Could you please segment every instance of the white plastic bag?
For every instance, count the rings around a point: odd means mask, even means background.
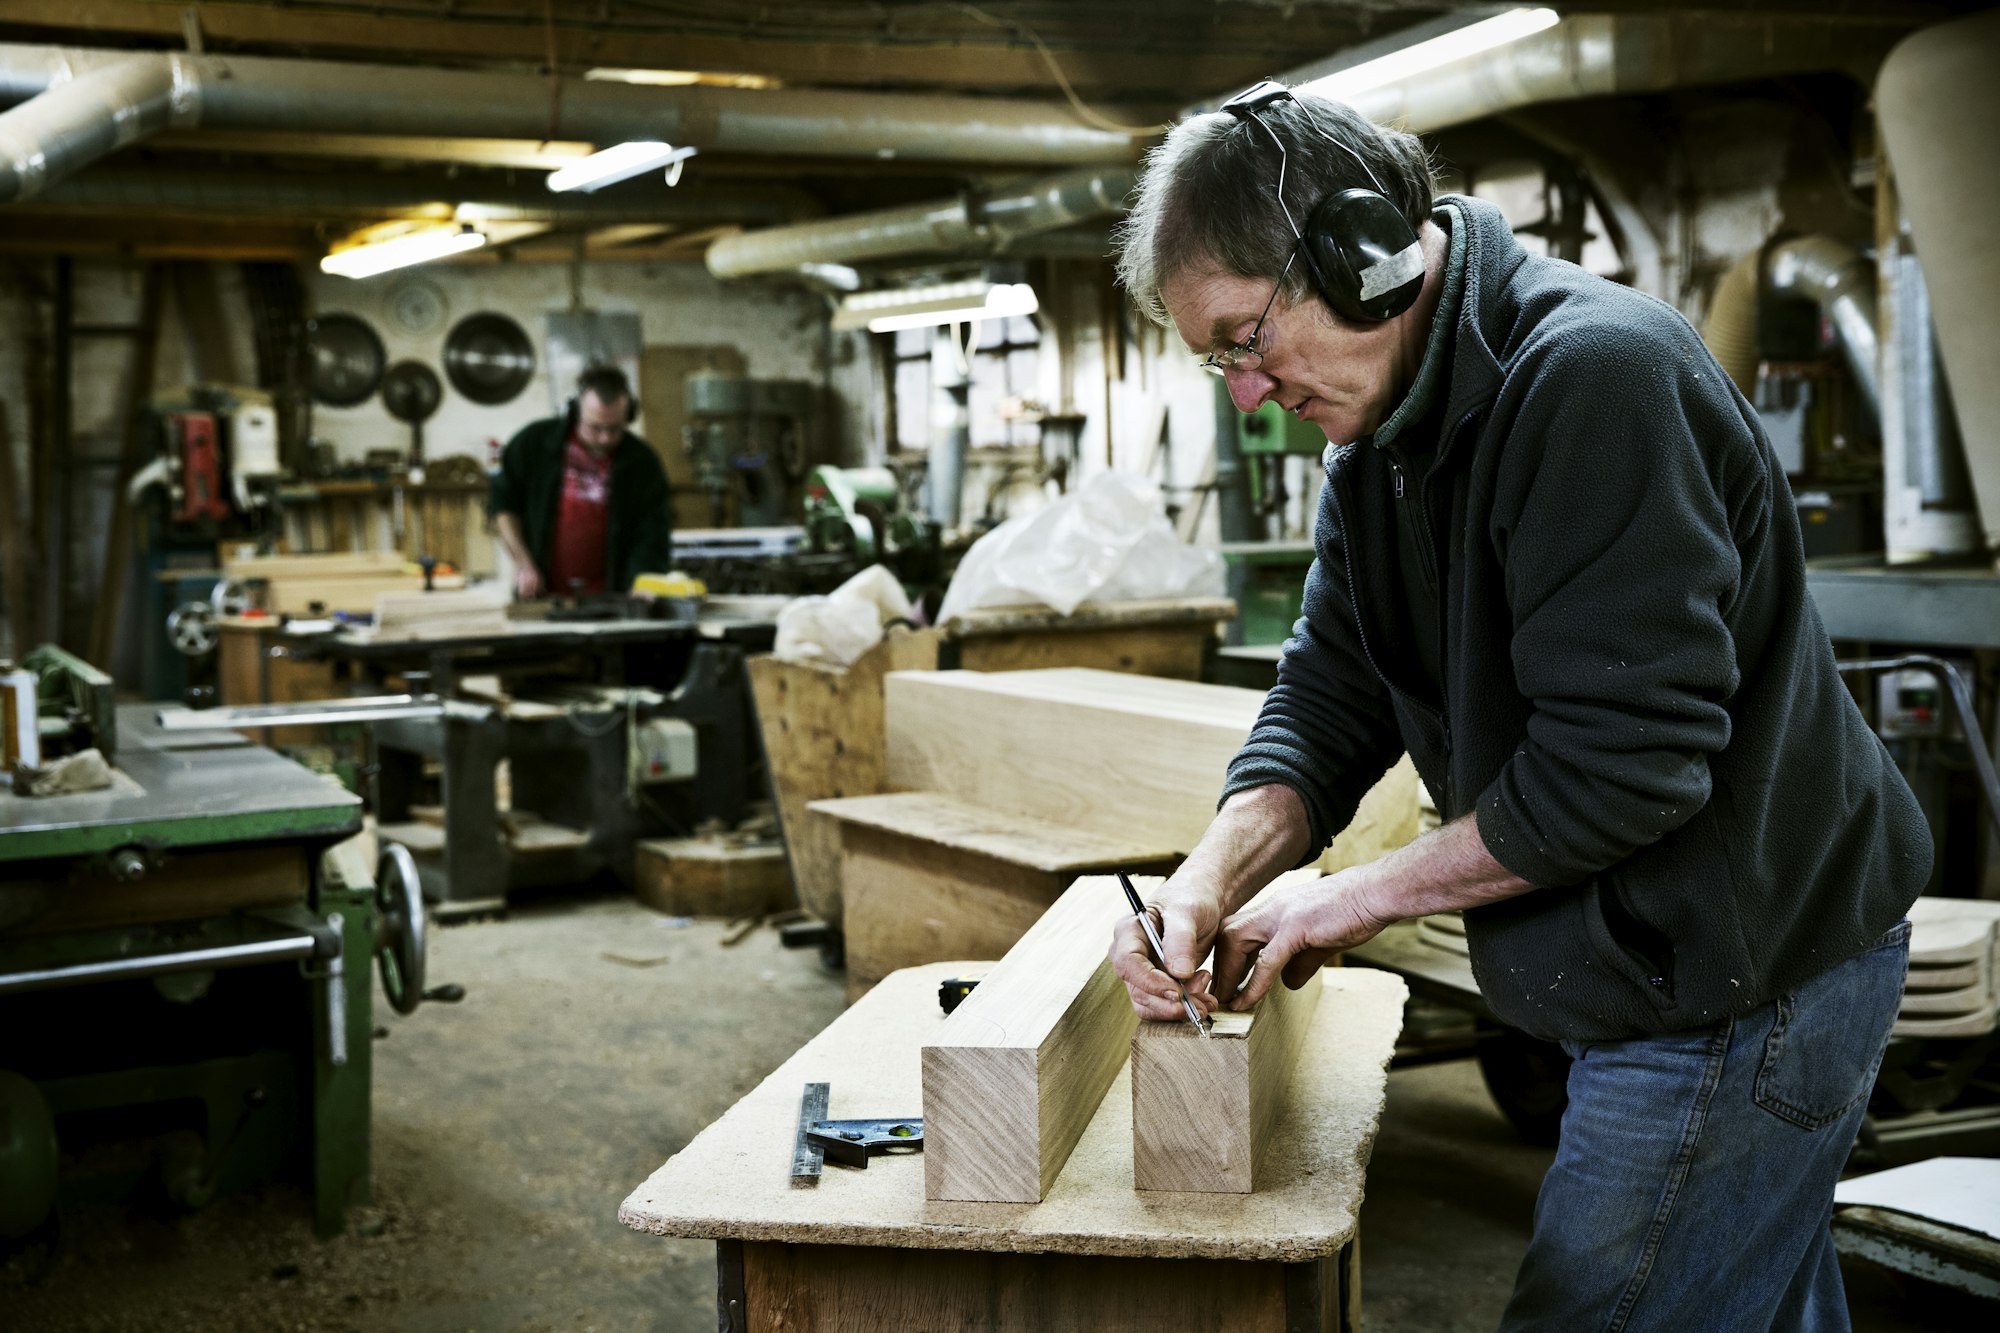
[[[914,610],[904,590],[891,571],[880,565],[873,565],[857,573],[825,597],[812,596],[794,599],[779,612],[774,654],[783,659],[817,661],[836,666],[848,666],[882,639],[884,626],[893,619],[910,619]]]
[[[882,638],[882,622],[876,607],[866,600],[810,596],[798,598],[785,605],[778,615],[774,654],[781,659],[819,662],[846,667]]]
[[[959,565],[939,612],[940,624],[958,614],[983,607],[1040,603],[1066,615],[1086,600],[1120,600],[1223,595],[1224,567],[1219,552],[1180,543],[1164,515],[1156,486],[1124,472],[1102,472],[1038,513],[1007,521],[975,542]]]

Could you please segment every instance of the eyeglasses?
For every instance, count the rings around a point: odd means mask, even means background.
[[[1295,249],[1290,256],[1247,339],[1202,357],[1199,363],[1202,369],[1221,377],[1232,371],[1254,371],[1259,369],[1268,349],[1261,331],[1285,282],[1297,253]]]

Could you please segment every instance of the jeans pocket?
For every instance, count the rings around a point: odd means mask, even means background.
[[[1778,997],[1754,1087],[1754,1100],[1765,1110],[1805,1130],[1817,1130],[1842,1118],[1869,1094],[1882,1059],[1888,1033],[1900,1005],[1907,964],[1909,925],[1901,923],[1865,952],[1828,970],[1791,994]]]

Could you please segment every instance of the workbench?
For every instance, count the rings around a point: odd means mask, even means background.
[[[427,894],[445,917],[504,911],[510,889],[581,882],[602,871],[630,881],[636,841],[712,820],[735,824],[762,788],[744,653],[768,647],[776,628],[770,621],[722,619],[514,620],[504,630],[405,640],[346,629],[298,640],[292,652],[332,662],[372,692],[394,678],[449,699],[466,675],[494,675],[525,690],[552,689],[561,706],[492,704],[454,699],[442,715],[376,722],[372,735],[378,774],[374,806],[385,835],[418,851]],[[635,729],[656,718],[673,718],[693,729],[697,774],[640,797],[630,773]],[[496,766],[508,760],[512,811],[533,813],[533,840],[501,838]],[[442,828],[412,827],[412,806],[431,803],[424,771],[435,763]]]
[[[888,977],[679,1152],[623,1202],[619,1219],[637,1231],[718,1242],[718,1326],[733,1333],[808,1328],[820,1333],[990,1329],[1064,1333],[1348,1330],[1359,1326],[1358,1212],[1406,992],[1400,980],[1373,970],[1333,968],[1277,1122],[1266,1187],[1250,1195],[1139,1193],[1133,1189],[1130,1064],[1112,1085],[1046,1199],[1037,1205],[926,1202],[922,1159],[914,1156],[875,1157],[864,1172],[829,1165],[816,1189],[793,1188],[789,1173],[804,1083],[829,1082],[831,1117],[907,1116],[921,1107],[920,1046],[941,1024],[938,983],[979,963],[952,962],[905,969]]]

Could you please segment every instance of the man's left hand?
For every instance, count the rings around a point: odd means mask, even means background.
[[[1226,919],[1217,940],[1213,967],[1215,992],[1231,1010],[1249,1010],[1259,1001],[1279,974],[1293,990],[1302,985],[1335,954],[1371,939],[1395,920],[1369,907],[1369,867],[1358,867],[1274,894],[1268,901]]]

